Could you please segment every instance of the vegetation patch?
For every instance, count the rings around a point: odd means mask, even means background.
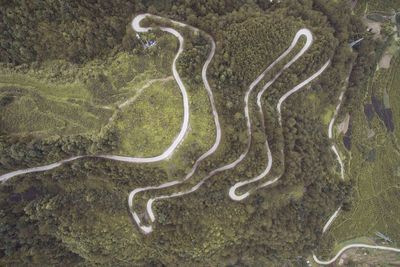
[[[400,203],[398,197],[400,190],[400,184],[397,176],[400,157],[398,142],[398,133],[392,134],[394,128],[390,128],[385,120],[381,117],[373,116],[372,104],[368,104],[363,107],[353,109],[352,118],[352,138],[353,146],[347,172],[355,185],[354,202],[350,210],[341,212],[340,216],[335,220],[328,236],[332,238],[337,246],[347,240],[362,236],[374,237],[376,232],[382,232],[394,242],[386,245],[398,247],[400,243],[400,239],[398,214],[400,214]],[[378,115],[386,110],[383,103],[378,98],[383,98],[386,90],[390,96],[391,107],[397,111],[399,106],[400,97],[397,92],[400,81],[398,75],[400,70],[399,57],[395,56],[393,65],[388,69],[379,69],[375,74],[370,88],[373,92],[372,102]],[[399,125],[400,116],[396,112],[391,119],[392,123]],[[368,136],[372,129],[377,135]]]
[[[122,110],[115,121],[116,127],[120,142],[120,149],[117,151],[124,155],[147,156],[156,156],[170,145],[180,130],[183,116],[182,97],[175,80],[166,82],[155,83],[148,88],[131,104]]]

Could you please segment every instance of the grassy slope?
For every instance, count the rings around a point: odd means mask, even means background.
[[[11,134],[34,133],[35,135],[44,137],[55,134],[60,135],[66,135],[77,134],[96,130],[100,130],[102,122],[106,121],[111,112],[108,110],[102,109],[88,105],[82,105],[49,99],[31,92],[24,92],[18,95],[13,95],[14,101],[2,109],[2,115],[0,121],[2,131]],[[11,95],[7,91],[0,95]]]
[[[145,56],[130,55],[126,53],[121,53],[104,62],[92,61],[84,65],[79,66],[60,61],[49,61],[36,68],[21,70],[12,70],[2,66],[0,70],[1,81],[0,86],[2,94],[12,96],[15,101],[5,107],[3,111],[2,121],[4,134],[15,134],[41,130],[41,137],[49,137],[55,134],[67,135],[90,132],[97,133],[102,126],[106,124],[114,111],[117,103],[131,96],[134,92],[132,84],[139,83],[142,79],[157,78],[165,76],[162,72],[167,70],[158,71],[157,68],[163,68],[162,59],[159,64],[155,64],[157,55]],[[111,86],[101,95],[95,94],[90,90],[91,83],[99,73],[105,76]],[[173,51],[166,51],[165,61],[173,56]],[[72,125],[76,125],[75,131],[65,131]]]
[[[68,191],[67,200],[72,199],[75,205],[61,205],[53,207],[44,201],[42,204],[54,218],[53,212],[60,212],[57,223],[51,224],[49,228],[57,228],[54,235],[61,239],[71,250],[92,261],[106,260],[120,263],[124,261],[130,266],[135,259],[152,259],[165,258],[164,262],[174,262],[177,252],[182,259],[189,254],[196,259],[205,259],[216,264],[210,256],[217,255],[223,250],[234,245],[242,246],[240,238],[243,233],[253,221],[265,221],[267,226],[274,221],[279,222],[276,217],[265,216],[264,218],[256,217],[257,211],[250,204],[246,207],[231,201],[222,202],[223,197],[227,199],[224,185],[224,192],[216,190],[212,191],[209,186],[202,187],[197,194],[188,195],[185,199],[178,199],[162,202],[157,213],[161,221],[163,216],[171,216],[165,220],[167,224],[163,226],[156,223],[160,234],[143,237],[131,223],[126,208],[126,197],[129,190],[141,185],[148,184],[154,175],[145,175],[136,171],[131,171],[128,177],[122,177],[110,186],[111,179],[102,178],[107,175],[92,176],[85,174],[85,179],[92,179],[91,181],[79,182],[73,174],[69,174],[71,178],[70,184],[60,180],[61,191]],[[192,113],[191,130],[185,142],[172,160],[164,164],[169,167],[174,164],[181,164],[182,159],[187,162],[190,158],[187,153],[199,152],[199,146],[210,145],[213,140],[211,133],[213,126],[210,112],[205,113],[203,109],[208,109],[208,103],[203,88],[189,87],[190,93]],[[174,201],[190,203],[201,203],[200,209],[187,209],[171,215],[169,204],[175,205]],[[301,197],[304,188],[295,186],[284,192],[272,193],[271,199],[285,200],[286,196],[290,194],[296,198]],[[187,231],[176,231],[176,225],[167,225],[177,214],[183,222],[178,224],[178,229],[190,226],[194,227],[193,235],[189,235]],[[45,223],[49,219],[33,209],[29,212],[36,213],[33,217]],[[84,209],[79,209],[81,216],[71,217],[80,204],[85,205]],[[76,162],[72,169],[82,170],[85,162]],[[119,165],[114,162],[109,163],[101,162],[104,168]],[[64,166],[54,172],[69,170],[70,166]],[[90,194],[81,189],[96,187]],[[283,227],[279,235],[292,231]],[[50,176],[52,172],[47,172],[39,175]],[[163,89],[154,85],[154,91]],[[144,111],[151,111],[150,107],[144,107]],[[120,185],[132,183],[122,189]],[[169,247],[177,247],[172,253]],[[232,252],[232,264],[236,261]],[[227,119],[226,125],[234,123]],[[43,179],[57,182],[57,179]],[[251,247],[247,244],[243,243],[243,247]],[[119,79],[112,79],[114,84]],[[95,202],[105,201],[99,205]],[[264,232],[255,231],[257,235]],[[47,231],[45,224],[42,230]],[[144,92],[144,98],[149,96]],[[156,243],[158,248],[153,249]],[[225,100],[221,96],[221,102]],[[78,196],[78,193],[86,197]],[[277,46],[271,42],[270,45]]]
[[[120,142],[121,148],[120,150],[121,154],[142,156],[149,155],[156,155],[162,149],[172,142],[177,133],[179,132],[183,114],[183,110],[181,102],[181,96],[174,80],[164,83],[156,83],[148,88],[137,98],[135,102],[122,111],[116,122],[117,129],[120,137]]]
[[[400,7],[400,2],[397,0],[383,0],[379,1],[375,0],[370,0],[365,2],[369,3],[368,4],[368,9],[371,11],[389,11],[398,10]]]
[[[81,81],[63,82],[55,82],[48,80],[36,73],[30,73],[22,74],[2,67],[0,77],[1,81],[0,86],[0,90],[2,97],[9,96],[14,100],[9,104],[2,108],[1,126],[2,124],[3,135],[12,134],[24,134],[31,133],[42,138],[49,137],[56,134],[61,135],[81,134],[89,132],[96,133],[112,114],[112,110],[105,109],[93,103],[90,94],[87,89]],[[51,69],[44,68],[38,72],[47,72],[51,75]]]

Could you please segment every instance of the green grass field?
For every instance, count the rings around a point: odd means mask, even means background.
[[[94,137],[98,136],[103,129],[112,127],[119,137],[117,148],[113,153],[132,156],[154,156],[163,152],[173,141],[180,131],[183,117],[182,95],[172,75],[171,66],[177,47],[177,39],[169,34],[161,34],[157,39],[160,45],[148,49],[143,53],[128,53],[122,52],[104,60],[92,60],[80,66],[59,60],[46,61],[29,67],[25,66],[15,69],[0,64],[0,107],[2,116],[0,118],[0,135],[5,136],[33,135],[38,138],[49,138],[56,135],[61,136],[88,134]],[[190,98],[190,129],[186,139],[189,144],[182,147],[183,151],[194,150],[205,151],[213,144],[214,126],[207,93],[202,84],[195,84],[188,80],[184,82]]]
[[[175,136],[179,133],[183,115],[182,98],[176,82],[173,79],[172,81],[155,83],[141,93],[134,102],[121,111],[115,122],[120,141],[120,154],[143,156],[155,155],[167,147],[173,140]]]
[[[373,93],[383,99],[384,91],[388,92],[392,109],[395,126],[395,133],[388,132],[382,121],[375,115],[369,125],[363,111],[363,106],[355,107],[352,116],[353,121],[352,150],[349,154],[350,161],[346,163],[347,175],[354,183],[354,198],[353,205],[350,211],[341,213],[332,225],[327,234],[335,241],[336,250],[343,246],[346,241],[361,237],[376,238],[374,233],[378,231],[390,237],[394,241],[391,245],[396,247],[400,246],[400,164],[400,152],[398,144],[400,121],[400,97],[399,93],[400,79],[398,74],[400,70],[400,57],[396,56],[392,60],[390,69],[381,69],[376,72],[369,86],[369,96]],[[373,137],[368,138],[368,133],[372,130],[376,133]],[[365,99],[370,101],[369,97]]]

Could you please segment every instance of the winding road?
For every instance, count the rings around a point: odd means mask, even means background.
[[[214,40],[211,36],[207,35],[207,36],[210,41],[211,45],[211,49],[209,54],[202,68],[201,76],[207,92],[212,110],[216,132],[215,141],[212,147],[198,158],[190,171],[182,180],[178,180],[167,182],[157,186],[149,186],[141,188],[137,188],[130,192],[128,199],[128,204],[129,208],[134,220],[140,229],[146,234],[152,232],[152,226],[147,226],[143,224],[138,215],[136,211],[134,211],[133,204],[134,198],[137,193],[145,191],[161,189],[177,185],[183,183],[192,177],[195,172],[202,161],[206,158],[214,153],[217,149],[220,143],[221,139],[221,130],[218,113],[216,108],[212,90],[209,84],[207,77],[207,73],[208,67],[210,63],[214,56],[216,47]],[[135,17],[139,19],[131,23],[139,24],[140,20],[144,18],[144,14],[140,17]],[[186,26],[185,24],[173,21],[171,21],[175,24],[181,26]],[[148,212],[150,219],[154,218],[154,214],[152,212]],[[198,31],[196,28],[189,26],[189,28]],[[149,200],[148,204],[151,203],[155,200]]]
[[[333,115],[331,120],[328,125],[328,139],[333,140],[333,128],[334,124],[339,112],[341,105],[343,101],[345,90],[343,90],[339,96],[339,102],[336,107]],[[322,233],[324,234],[329,228],[339,214],[342,208],[341,204],[338,209],[334,212],[323,227]],[[343,180],[345,179],[344,174],[344,165],[339,153],[334,142],[332,143],[331,149],[335,154],[339,163],[341,170],[341,179]],[[313,253],[313,260],[319,264],[325,264],[323,263],[319,263],[324,261],[319,261],[315,254]],[[339,254],[335,256],[337,257],[332,259],[332,263],[337,260],[335,259],[341,255]],[[347,77],[346,83],[348,82],[348,78]],[[326,265],[331,263],[325,263]]]
[[[280,77],[284,70],[288,68],[304,54],[309,48],[313,42],[313,37],[311,32],[307,29],[300,29],[296,34],[290,46],[265,70],[268,71],[287,56],[295,47],[302,36],[306,37],[306,42],[301,50],[297,53],[295,57],[291,60],[269,81],[265,85],[259,93],[257,98],[257,102],[259,109],[263,130],[265,133],[264,116],[261,104],[261,98],[265,91]],[[236,194],[236,190],[241,187],[248,184],[255,182],[263,178],[268,174],[272,167],[272,154],[269,147],[268,140],[266,140],[265,145],[267,152],[267,157],[268,161],[266,169],[259,175],[255,177],[248,180],[237,183],[229,189],[229,195],[232,200],[238,201],[242,200],[246,198],[250,195],[250,192],[247,192],[241,195],[240,196]],[[249,116],[249,111],[248,98],[251,92],[249,89],[247,96],[247,99],[245,99],[245,114],[248,128],[247,132],[248,136],[247,148],[246,148],[245,152],[246,156],[250,148],[252,139],[251,120]],[[280,118],[278,122],[281,122]],[[280,111],[279,114],[280,117]]]
[[[307,29],[300,29],[297,33],[292,43],[287,50],[270,65],[251,83],[245,95],[244,99],[245,107],[244,112],[247,123],[248,142],[245,151],[237,159],[229,164],[225,165],[214,170],[207,174],[200,182],[190,189],[186,191],[177,192],[169,195],[163,195],[151,198],[147,201],[146,209],[152,223],[156,220],[156,218],[152,208],[153,203],[158,200],[167,199],[182,196],[193,192],[199,189],[204,182],[216,174],[236,167],[246,156],[249,151],[251,143],[251,121],[249,113],[249,98],[252,91],[272,68],[291,52],[297,43],[300,37],[304,35],[307,38],[306,43],[301,51],[290,61],[286,64],[279,73],[263,87],[263,93],[282,73],[286,69],[296,61],[298,60],[301,55],[305,53],[313,41],[311,32]],[[330,60],[328,60],[316,73],[283,95],[280,99],[277,106],[278,111],[280,115],[282,103],[291,95],[299,90],[320,75],[330,64]],[[236,196],[232,187],[229,192],[229,196],[234,200],[241,200],[247,197],[250,193],[247,193],[241,196]],[[146,226],[142,225],[140,226],[150,231],[153,229],[151,225]],[[173,181],[168,183],[169,187],[178,183]],[[271,157],[269,147],[268,148],[269,157]],[[272,160],[270,161],[272,165]]]
[[[349,249],[356,248],[364,248],[384,250],[389,251],[400,252],[400,249],[396,248],[383,246],[362,244],[363,243],[354,243],[356,244],[351,244],[344,247],[331,259],[326,261],[319,260],[317,256],[313,253],[313,258],[316,263],[322,265],[328,265],[334,263],[340,256],[344,252]],[[336,108],[332,118],[328,126],[328,135],[329,139],[333,140],[333,127],[343,101],[345,90],[343,90],[339,97],[339,102]],[[322,233],[324,234],[329,228],[339,214],[343,206],[339,206],[339,207],[331,216],[324,226]],[[334,143],[331,147],[336,156],[341,168],[341,179],[345,181],[344,170],[344,165],[339,153]],[[349,76],[346,80],[346,84],[345,89],[349,79]]]
[[[339,112],[341,105],[343,101],[345,90],[343,90],[339,96],[339,102],[336,107],[333,115],[331,120],[328,125],[328,138],[333,141],[333,128],[334,124]],[[344,165],[339,153],[337,149],[335,144],[333,143],[331,147],[331,149],[335,154],[339,163],[341,170],[341,179],[345,181],[344,170]],[[340,206],[331,216],[323,228],[323,232],[321,233],[325,233],[328,230],[330,226],[339,214],[340,211],[342,207]],[[346,84],[348,80],[348,78],[347,77]]]
[[[331,259],[327,261],[320,260],[315,256],[317,255],[313,254],[313,258],[316,263],[322,265],[328,265],[333,263],[339,258],[342,253],[349,249],[356,248],[365,248],[374,249],[383,250],[387,251],[400,252],[400,249],[395,248],[391,247],[381,246],[374,245],[360,244],[351,244],[344,247]]]
[[[255,79],[248,88],[244,97],[244,111],[247,128],[247,145],[243,153],[234,161],[211,171],[198,183],[188,190],[174,193],[169,195],[161,195],[147,200],[146,211],[152,223],[157,219],[152,209],[153,202],[159,200],[181,196],[197,191],[206,180],[218,173],[235,168],[247,155],[250,149],[252,140],[252,125],[250,115],[249,100],[252,92],[270,70],[285,58],[296,46],[301,37],[305,37],[306,41],[301,50],[270,80],[265,84],[257,95],[257,104],[262,124],[262,128],[265,133],[264,116],[261,100],[267,90],[281,75],[287,69],[305,53],[313,43],[312,33],[307,29],[301,29],[296,34],[290,46]],[[189,127],[189,119],[190,115],[188,94],[176,68],[176,63],[183,51],[184,39],[182,35],[174,29],[167,27],[159,27],[163,31],[172,34],[179,40],[179,48],[171,67],[173,76],[179,87],[182,96],[183,108],[183,119],[180,130],[170,145],[162,154],[152,157],[132,157],[113,155],[82,155],[72,157],[47,165],[19,170],[4,174],[0,176],[0,182],[5,182],[9,179],[16,176],[31,173],[49,171],[66,163],[83,158],[101,158],[132,163],[149,163],[167,160],[173,154],[184,139]],[[160,185],[137,188],[130,192],[128,199],[128,203],[132,217],[141,230],[146,234],[153,231],[152,225],[144,225],[133,207],[134,198],[140,192],[162,189],[184,183],[193,176],[202,161],[213,154],[219,147],[221,140],[221,127],[212,91],[207,78],[207,71],[210,63],[214,57],[216,46],[212,36],[206,35],[211,44],[210,52],[203,66],[201,76],[209,97],[216,131],[214,145],[198,158],[191,169],[183,179],[166,182]],[[265,143],[267,155],[267,162],[264,171],[255,177],[235,184],[229,189],[229,195],[232,200],[239,201],[248,197],[252,191],[275,183],[281,176],[276,177],[245,193],[238,195],[236,190],[243,186],[259,181],[268,175],[273,165],[272,155],[267,139]],[[281,107],[288,97],[297,92],[322,74],[330,64],[329,59],[318,71],[288,91],[280,98],[276,107],[280,126],[282,127]],[[368,248],[399,252],[400,249],[390,247],[360,244],[352,244],[344,247],[331,259],[326,261],[320,260],[313,253],[313,259],[317,264],[326,265],[331,264],[336,261],[343,252],[352,248]],[[154,28],[139,26],[142,20],[149,17],[160,19],[160,17],[149,14],[140,14],[134,18],[131,25],[136,32],[148,32]],[[343,100],[344,90],[340,95],[338,104],[328,127],[328,138],[333,140],[333,126]],[[335,144],[330,147],[336,156],[341,168],[341,177],[344,181],[344,165]],[[329,219],[322,229],[324,234],[341,211],[340,206]],[[187,27],[198,32],[199,29],[176,21],[170,20],[172,24],[181,27]],[[120,109],[133,102],[136,98],[131,98],[120,105]]]

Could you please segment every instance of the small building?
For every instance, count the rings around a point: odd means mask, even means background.
[[[152,40],[151,40],[144,42],[140,35],[137,33],[136,32],[136,36],[142,44],[144,48],[144,49],[155,46],[157,43],[156,41]]]
[[[145,45],[144,44],[145,48],[147,48],[152,47],[156,45],[157,43],[157,42],[153,40],[148,40],[150,41],[147,41]]]

